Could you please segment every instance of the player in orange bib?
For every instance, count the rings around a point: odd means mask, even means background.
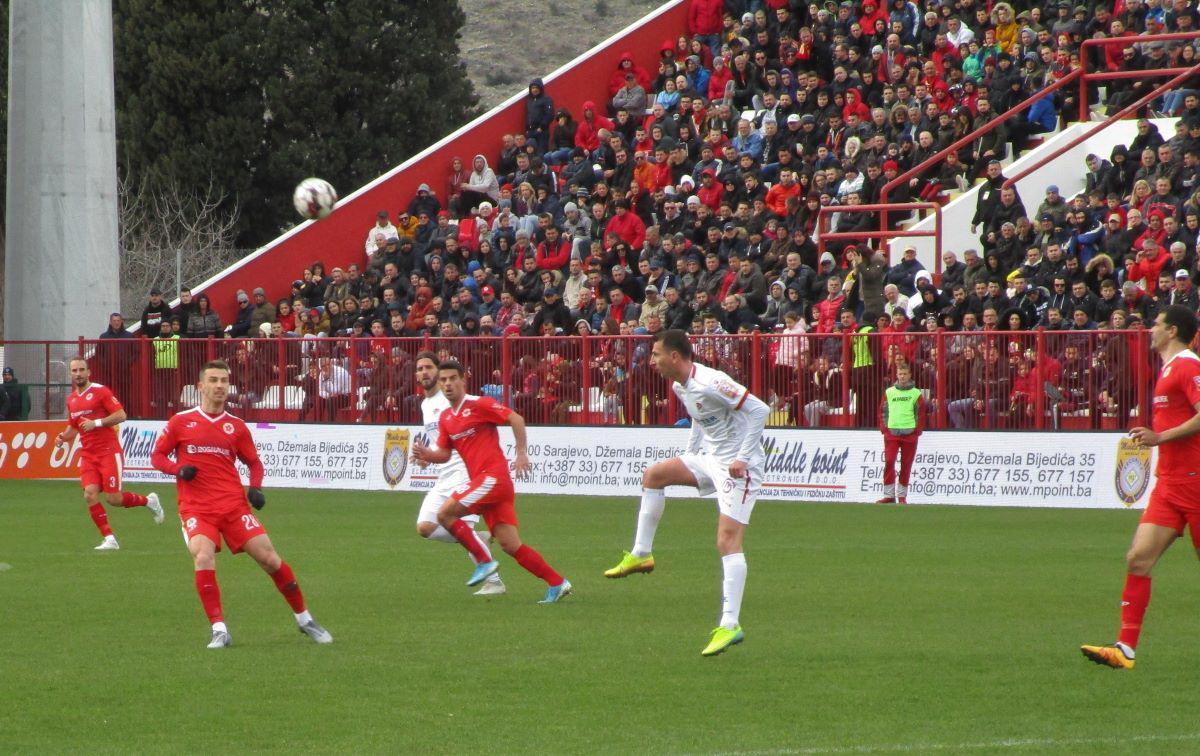
[[[1119,669],[1134,668],[1135,652],[1151,592],[1151,571],[1160,557],[1187,527],[1194,547],[1200,552],[1200,411],[1200,358],[1189,347],[1197,332],[1196,315],[1185,305],[1171,305],[1158,315],[1150,333],[1152,346],[1164,361],[1153,392],[1152,428],[1138,427],[1131,429],[1130,436],[1145,446],[1159,446],[1155,483],[1126,557],[1127,575],[1121,603],[1121,622],[1117,642],[1108,646],[1083,645],[1082,653],[1096,663]]]
[[[68,427],[56,436],[56,446],[68,446],[79,436],[81,446],[80,455],[81,483],[90,514],[103,539],[96,549],[102,551],[117,550],[121,547],[109,524],[103,501],[114,507],[146,507],[152,512],[155,523],[161,524],[165,518],[157,494],[142,495],[122,491],[123,452],[116,426],[127,418],[123,406],[108,387],[90,381],[90,367],[85,359],[77,358],[68,363],[74,390],[67,396]]]
[[[215,571],[215,553],[220,550],[222,539],[234,554],[245,551],[268,573],[291,608],[300,631],[322,645],[333,642],[332,636],[312,618],[292,569],[275,550],[268,534],[247,502],[259,511],[266,503],[261,488],[264,470],[248,427],[241,419],[225,412],[230,372],[228,365],[220,360],[204,364],[199,376],[200,407],[174,414],[158,439],[151,459],[155,469],[177,478],[179,513],[186,543],[194,561],[196,590],[213,629],[209,649],[231,646],[231,636],[225,623]],[[235,461],[240,460],[249,468],[249,490],[243,489]]]

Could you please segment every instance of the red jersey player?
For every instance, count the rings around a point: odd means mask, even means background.
[[[475,586],[497,571],[499,564],[480,545],[471,526],[460,518],[480,513],[500,546],[525,569],[546,582],[549,587],[541,603],[555,603],[571,593],[572,584],[549,566],[537,551],[521,543],[514,503],[514,487],[508,464],[499,444],[497,425],[506,424],[512,427],[516,447],[515,470],[520,476],[532,469],[527,454],[525,423],[521,416],[490,398],[467,395],[465,391],[464,368],[456,360],[446,360],[438,365],[439,386],[451,406],[439,415],[439,436],[435,447],[414,443],[413,457],[421,462],[439,464],[449,461],[452,450],[458,451],[466,466],[469,480],[454,489],[438,511],[438,522],[471,553],[477,565],[466,585]]]
[[[240,419],[223,411],[229,389],[229,365],[219,360],[206,363],[199,373],[200,407],[174,414],[157,440],[151,461],[156,469],[177,477],[179,513],[188,547],[194,559],[196,589],[213,629],[209,649],[228,647],[232,638],[225,624],[215,572],[215,553],[220,550],[222,538],[233,554],[245,551],[268,573],[294,613],[299,629],[320,644],[332,643],[332,636],[311,617],[292,569],[275,550],[266,531],[246,502],[261,510],[266,500],[260,488],[264,472],[248,426]],[[250,488],[244,491],[235,463],[239,459],[249,467]]]
[[[1162,356],[1163,364],[1154,388],[1151,428],[1134,427],[1129,435],[1143,445],[1160,447],[1156,471],[1157,478],[1126,557],[1127,575],[1121,603],[1121,624],[1117,642],[1110,646],[1081,646],[1083,654],[1097,663],[1120,669],[1134,668],[1135,651],[1151,592],[1150,573],[1162,554],[1188,527],[1194,548],[1200,549],[1200,473],[1196,470],[1200,456],[1200,395],[1200,358],[1188,348],[1197,332],[1196,315],[1185,305],[1171,305],[1158,315],[1150,333],[1152,347]]]
[[[96,550],[118,550],[120,546],[110,526],[100,493],[110,506],[135,507],[146,506],[153,514],[155,523],[162,524],[164,516],[157,494],[142,495],[122,491],[123,452],[116,427],[127,418],[123,407],[108,387],[90,381],[90,369],[86,360],[78,358],[70,361],[70,372],[74,390],[67,397],[68,427],[56,436],[56,445],[68,446],[76,437],[80,437],[81,483],[90,514],[103,538]]]

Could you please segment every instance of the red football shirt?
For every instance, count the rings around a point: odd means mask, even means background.
[[[68,423],[79,432],[83,456],[96,457],[123,452],[116,427],[97,427],[85,433],[80,427],[81,423],[86,420],[98,421],[124,408],[108,387],[95,383],[91,383],[81,391],[72,391],[67,397]]]
[[[437,444],[438,448],[458,450],[472,479],[484,475],[502,476],[511,480],[508,463],[500,446],[497,425],[506,423],[513,411],[508,407],[498,403],[493,398],[467,395],[457,408],[452,407],[443,411],[439,418],[439,436]]]
[[[1152,419],[1152,427],[1155,432],[1161,432],[1178,426],[1191,419],[1196,413],[1194,407],[1200,400],[1200,358],[1189,349],[1181,352],[1162,366],[1154,389]],[[1169,481],[1194,480],[1200,465],[1200,433],[1181,439],[1160,444],[1157,468],[1157,478]]]
[[[219,513],[242,507],[247,500],[235,462],[239,459],[249,467],[251,486],[261,487],[264,471],[249,429],[241,419],[224,412],[213,417],[197,408],[175,414],[169,421],[157,440],[151,459],[154,468],[175,476],[181,466],[190,464],[197,468],[197,476],[191,481],[177,480],[179,508],[204,513]]]

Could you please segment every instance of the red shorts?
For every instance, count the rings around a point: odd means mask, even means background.
[[[93,456],[80,455],[81,487],[98,486],[103,493],[120,492],[122,488],[123,458],[123,453],[115,452]]]
[[[1200,487],[1190,482],[1166,482],[1159,480],[1154,485],[1147,505],[1139,522],[1171,528],[1181,535],[1186,524],[1189,528],[1194,546],[1200,549]]]
[[[195,535],[202,535],[210,539],[216,546],[216,550],[220,552],[222,537],[232,553],[236,554],[241,552],[246,542],[259,535],[266,535],[266,530],[248,506],[244,503],[239,507],[235,507],[223,512],[211,513],[199,513],[189,510],[181,509],[179,514],[186,543]]]
[[[515,507],[515,494],[512,481],[508,475],[498,476],[485,474],[472,479],[454,489],[450,497],[459,502],[473,514],[480,514],[491,531],[495,524],[507,524],[516,527],[518,523]]]

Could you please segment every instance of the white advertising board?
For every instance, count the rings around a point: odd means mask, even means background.
[[[926,432],[920,439],[908,502],[992,506],[1118,508],[1143,506],[1150,486],[1151,450],[1134,445],[1119,433]],[[420,468],[409,459],[411,443],[423,429],[413,426],[261,424],[250,424],[266,472],[264,486],[326,489],[419,491],[431,488],[436,478],[436,468]],[[517,481],[517,492],[561,494],[565,496],[638,496],[642,471],[652,463],[681,453],[688,438],[688,429],[589,427],[530,427],[529,452],[534,471],[526,480]],[[880,497],[883,449],[881,434],[871,431],[776,429],[765,432],[766,465],[763,500],[870,502]],[[150,466],[150,454],[163,422],[131,421],[122,425],[121,434],[126,456],[126,480],[146,482],[167,481]],[[510,459],[513,455],[511,431],[501,427],[501,443]],[[667,491],[672,496],[695,495],[682,488]]]

